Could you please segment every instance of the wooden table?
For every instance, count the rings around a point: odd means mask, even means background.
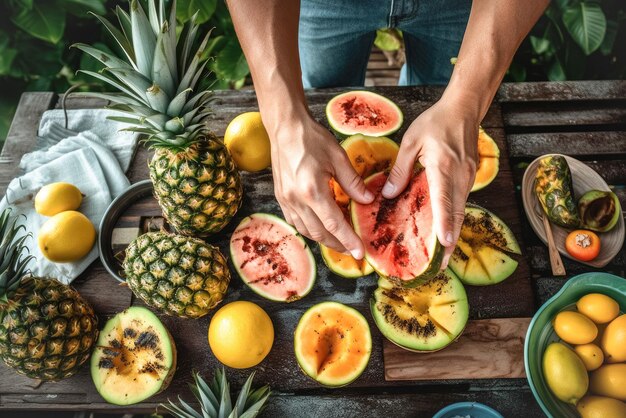
[[[626,207],[626,81],[507,84],[502,86],[483,124],[502,149],[501,169],[497,182],[470,197],[471,201],[484,205],[506,220],[521,241],[524,255],[515,274],[501,285],[488,288],[468,288],[471,306],[470,318],[531,316],[540,305],[560,288],[567,279],[551,277],[547,249],[531,230],[522,209],[519,188],[525,165],[538,155],[550,152],[566,153],[583,160],[601,174],[619,196],[622,206]],[[256,384],[269,383],[275,393],[263,416],[309,416],[328,417],[381,416],[391,412],[397,417],[430,416],[445,405],[460,401],[477,401],[490,405],[508,417],[542,415],[525,379],[501,379],[407,382],[384,381],[382,347],[383,338],[370,320],[374,343],[370,364],[362,376],[349,387],[334,390],[324,389],[308,378],[299,370],[293,354],[292,336],[295,325],[305,309],[323,300],[335,300],[352,305],[369,317],[367,303],[375,284],[374,278],[354,280],[341,279],[328,273],[315,249],[319,268],[318,282],[313,292],[302,300],[288,305],[268,302],[256,296],[234,275],[226,301],[242,298],[256,302],[268,311],[276,327],[275,346],[266,360],[256,368]],[[168,317],[162,318],[173,335],[179,349],[179,368],[169,389],[144,403],[126,408],[110,406],[95,391],[86,366],[76,376],[61,382],[38,385],[0,365],[0,410],[28,410],[153,411],[158,404],[179,394],[188,400],[192,397],[186,386],[193,368],[210,377],[217,363],[207,344],[206,333],[210,316],[197,320],[186,320]],[[4,192],[9,181],[19,174],[18,166],[21,155],[33,149],[39,120],[44,110],[61,107],[59,97],[52,93],[25,93],[22,97],[0,160],[0,191]],[[134,304],[140,304],[127,288],[118,285],[97,261],[73,284],[92,304],[102,320]],[[222,236],[215,239],[227,255],[226,240],[240,218],[252,211],[278,211],[269,187],[258,187],[271,181],[271,173],[243,175],[246,195],[243,208]],[[221,135],[229,121],[239,113],[257,109],[253,91],[226,91],[216,93],[211,129]],[[395,100],[409,121],[440,97],[443,89],[430,87],[386,88],[374,89]],[[324,105],[338,90],[316,90],[307,93],[312,113],[322,121]],[[140,147],[128,175],[132,183],[147,178],[148,151]],[[626,253],[623,247],[620,254],[603,270],[625,277]],[[69,108],[101,107],[102,101],[69,99]],[[568,277],[591,269],[566,259]],[[229,370],[235,388],[242,384],[248,372]],[[528,283],[528,294],[511,294],[511,290]]]

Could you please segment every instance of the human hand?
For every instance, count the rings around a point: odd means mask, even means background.
[[[334,178],[351,198],[361,203],[370,203],[374,198],[373,194],[366,188],[362,180],[352,167],[346,154],[329,131],[316,122],[307,114],[300,117],[284,119],[278,123],[267,123],[271,141],[272,165],[275,194],[287,222],[295,226],[300,233],[315,241],[342,252],[349,251],[355,259],[362,259],[364,252],[363,244],[350,225],[334,200],[329,184],[329,179]]]
[[[398,156],[382,192],[384,198],[393,198],[399,195],[406,187],[413,172],[415,161],[418,160],[425,169],[429,186],[435,231],[441,244],[446,248],[441,268],[445,268],[457,242],[464,217],[465,204],[474,181],[477,163],[478,112],[460,101],[447,98],[445,94],[440,100],[414,120],[404,135]]]

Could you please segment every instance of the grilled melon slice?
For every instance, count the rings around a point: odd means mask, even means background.
[[[140,402],[167,388],[174,374],[176,367],[176,349],[171,335],[155,314],[146,308],[137,306],[129,308],[110,319],[102,330],[91,358],[91,375],[97,390],[107,402],[118,405],[128,405]]]

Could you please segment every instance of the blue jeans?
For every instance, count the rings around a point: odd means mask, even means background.
[[[299,50],[304,88],[318,87],[363,86],[367,64],[377,28],[399,28],[403,33],[406,51],[406,65],[401,69],[400,85],[447,84],[453,69],[450,59],[458,54],[469,16],[472,1],[464,0],[301,0],[299,32]]]

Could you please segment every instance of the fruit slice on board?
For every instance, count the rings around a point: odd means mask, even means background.
[[[128,405],[138,403],[167,388],[176,369],[176,349],[172,337],[156,315],[145,307],[130,307],[109,320],[101,331],[91,359],[91,375],[96,388],[100,394],[107,402],[118,405]]]
[[[397,286],[385,279],[381,278],[370,302],[373,319],[383,335],[396,345],[408,350],[422,352],[429,352],[439,350],[453,342],[462,332],[467,322],[469,313],[469,306],[465,290],[462,284],[453,272],[447,269],[431,280],[415,288],[408,288]]]
[[[301,318],[295,331],[294,346],[297,361],[304,373],[324,386],[333,387],[345,386],[359,377],[365,369],[369,361],[372,347],[372,341],[369,326],[365,318],[355,309],[337,302],[323,302],[310,308]]]
[[[340,276],[347,278],[359,278],[370,274],[375,271],[365,259],[357,260],[350,255],[341,253],[320,243],[320,252],[325,263],[332,272]]]
[[[480,190],[489,185],[496,177],[499,171],[499,161],[500,151],[495,141],[480,126],[479,130],[478,141],[478,155],[479,159],[475,179],[471,191],[472,192]]]
[[[377,172],[389,170],[393,166],[399,150],[399,145],[391,139],[384,137],[374,137],[357,134],[345,139],[340,145],[345,151],[350,161],[352,166],[361,177],[365,178]],[[335,200],[339,206],[347,206],[350,200],[349,196],[344,192],[339,184],[334,179],[330,179],[330,183],[334,196]]]
[[[401,109],[393,102],[384,96],[368,91],[361,90],[347,92],[334,97],[329,101],[326,107],[326,115],[330,126],[339,138],[357,134],[362,134],[372,136],[388,136],[399,130],[403,122],[403,115]]]
[[[241,279],[255,292],[261,296],[273,301],[290,302],[297,300],[309,293],[313,286],[316,276],[316,266],[314,258],[310,249],[304,240],[293,227],[277,216],[264,213],[255,213],[243,219],[232,234],[230,242],[231,259]]]
[[[426,174],[423,169],[417,169],[404,192],[394,199],[386,199],[382,197],[381,190],[387,178],[387,173],[376,173],[365,180],[366,187],[376,196],[373,202],[366,205],[351,201],[351,216],[355,231],[362,240],[365,248],[365,257],[370,264],[380,275],[405,286],[416,286],[434,277],[440,269],[443,256],[443,247],[440,245],[433,227],[432,211]]]
[[[520,248],[511,230],[503,221],[490,211],[475,205],[467,205],[465,211],[465,217],[458,242],[449,262],[450,267],[463,283],[471,285],[487,285],[499,283],[509,277],[517,269],[518,262],[506,253],[522,254]]]

